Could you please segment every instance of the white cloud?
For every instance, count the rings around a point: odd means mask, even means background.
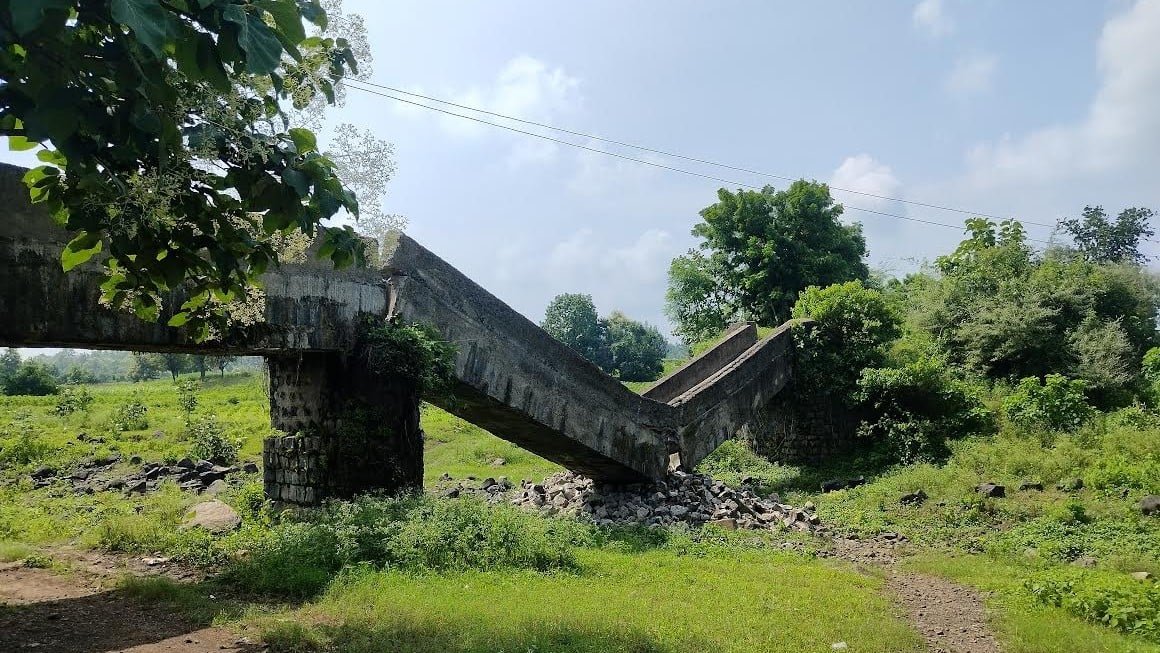
[[[904,205],[896,200],[883,198],[897,198],[901,195],[902,183],[894,174],[890,167],[878,161],[868,154],[863,154],[847,157],[830,177],[830,186],[836,196],[849,200],[848,204],[885,212],[898,213],[905,211]],[[853,193],[845,193],[838,188],[857,192]]]
[[[947,36],[954,32],[955,26],[953,19],[947,13],[942,0],[923,0],[915,6],[912,15],[913,26],[927,37],[935,39]]]
[[[621,195],[628,192],[638,192],[654,181],[661,169],[647,164],[589,151],[578,151],[576,155],[576,170],[567,182],[567,188],[574,193],[587,196],[610,195]],[[634,152],[630,155],[637,159],[659,163],[658,157],[647,153],[643,154]],[[596,141],[590,141],[584,144],[598,150],[607,150],[610,146]]]
[[[944,82],[944,89],[952,95],[961,98],[965,98],[983,93],[991,90],[998,65],[998,57],[991,54],[974,54],[959,58]]]
[[[674,244],[672,236],[666,230],[650,229],[642,233],[635,242],[627,246],[610,250],[602,262],[603,267],[617,277],[629,279],[636,283],[655,283],[667,278],[668,264],[674,256]]]
[[[968,151],[968,183],[978,190],[997,186],[1054,182],[1082,175],[1104,174],[1133,169],[1140,170],[1160,166],[1160,0],[1139,0],[1128,10],[1108,20],[1103,29],[1098,46],[1098,60],[1101,82],[1086,117],[1078,123],[1046,127],[1021,137],[1005,135],[998,142],[981,144]]]
[[[562,67],[554,67],[534,57],[523,55],[510,59],[488,84],[425,93],[422,89],[410,89],[415,93],[444,98],[457,104],[524,119],[544,122],[558,115],[574,110],[581,102],[580,81],[566,72]],[[462,136],[476,136],[494,128],[458,117],[427,111],[417,106],[404,103],[393,103],[396,113],[410,117],[424,115],[436,116],[441,127],[449,133]],[[503,118],[475,114],[466,109],[448,108],[452,112],[475,116],[488,121],[503,122]],[[415,101],[439,106],[435,103],[416,98]]]

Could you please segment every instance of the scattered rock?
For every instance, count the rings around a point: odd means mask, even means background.
[[[31,478],[35,480],[44,480],[53,477],[56,473],[56,469],[50,466],[43,465],[35,469],[31,474]]]
[[[1139,507],[1140,512],[1144,515],[1160,516],[1160,495],[1149,495],[1144,497],[1140,500]]]
[[[1136,572],[1132,572],[1130,575],[1133,579],[1141,581],[1146,581],[1152,579],[1152,573],[1145,571],[1138,571]]]
[[[497,457],[490,462],[490,466],[495,467],[500,467],[506,465],[507,461],[501,457]]]
[[[127,485],[126,490],[126,494],[130,495],[135,494],[144,494],[147,489],[147,482],[144,480],[139,480]]]
[[[928,497],[922,489],[917,490],[917,491],[904,495],[900,499],[900,503],[903,505],[920,505],[926,501]]]
[[[1044,486],[1042,483],[1036,482],[1025,481],[1020,483],[1018,487],[1018,491],[1044,491]]]
[[[191,514],[181,523],[182,530],[200,527],[214,534],[224,534],[237,529],[241,523],[241,518],[230,506],[218,500],[214,500],[195,504],[191,510]]]
[[[767,530],[788,529],[811,532],[824,530],[816,514],[774,501],[763,499],[744,486],[733,488],[711,477],[677,470],[669,473],[663,481],[618,485],[600,483],[572,472],[561,472],[536,485],[525,481],[511,503],[550,514],[579,516],[601,525],[624,524],[641,524],[651,526],[665,526],[681,523],[696,526],[709,523],[728,529],[758,529]]]
[[[847,488],[854,488],[865,484],[866,480],[864,476],[861,475],[857,477],[858,478],[847,480]]]
[[[821,487],[822,493],[827,493],[845,489],[847,485],[846,481],[839,479],[832,479],[822,483]]]
[[[1000,498],[1005,497],[1005,486],[993,483],[982,483],[975,488],[977,492],[985,497],[994,498]]]
[[[243,464],[241,469],[243,473],[251,474],[259,472],[259,466],[254,462],[247,462]]]
[[[218,479],[208,485],[204,491],[205,494],[209,496],[216,496],[224,492],[228,489],[228,485],[225,480]]]
[[[138,465],[144,461],[140,455],[132,455],[129,459],[129,464]]]
[[[141,560],[145,565],[150,567],[155,566],[161,565],[169,562],[171,558],[167,557],[156,556],[158,557],[146,557]]]
[[[195,466],[193,461],[190,458],[186,457],[178,461],[175,466],[184,469],[194,469]]]
[[[200,472],[206,472],[212,470],[215,466],[212,462],[205,460],[198,460],[194,465],[194,469]]]

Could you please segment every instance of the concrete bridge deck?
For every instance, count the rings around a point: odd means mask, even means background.
[[[359,451],[339,453],[328,443],[351,429],[336,408],[350,395],[371,403],[390,403],[366,376],[344,370],[357,338],[356,317],[371,314],[431,326],[457,348],[454,396],[438,402],[449,411],[535,453],[597,479],[624,482],[661,478],[675,453],[690,467],[734,435],[784,387],[790,372],[791,335],[786,325],[759,342],[752,327],[738,327],[723,342],[641,396],[632,392],[406,235],[382,268],[336,271],[316,264],[287,265],[262,277],[266,298],[265,323],[233,333],[222,343],[197,344],[183,330],[164,326],[167,316],[152,324],[99,305],[100,268],[92,263],[65,274],[58,257],[69,236],[28,200],[20,168],[0,164],[0,195],[6,201],[0,234],[0,346],[41,346],[213,353],[217,351],[264,355],[271,364],[271,412],[273,426],[292,435],[283,442],[267,442],[267,467],[294,467],[296,471],[267,476],[267,488],[293,489],[286,498],[304,503],[359,488],[349,485],[325,486],[318,467],[337,467],[337,461],[319,463],[315,458],[360,458]],[[414,459],[404,464],[410,470],[382,481],[383,486],[413,485],[421,475],[421,441],[417,448],[417,409],[384,437],[408,439],[366,459],[357,485],[375,485],[376,469],[399,457],[418,457],[419,475],[414,474]],[[164,304],[179,305],[176,295]]]

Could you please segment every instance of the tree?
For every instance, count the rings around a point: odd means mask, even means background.
[[[127,374],[129,379],[135,382],[153,379],[158,377],[162,371],[166,369],[165,362],[160,354],[136,352],[133,352]]]
[[[4,393],[8,395],[21,395],[42,396],[56,394],[59,389],[58,383],[51,371],[45,366],[36,362],[25,362],[12,374],[5,379],[3,385]]]
[[[224,374],[227,368],[235,363],[238,357],[230,355],[206,356],[208,366],[220,372],[220,376],[224,378]]]
[[[652,381],[657,379],[663,370],[663,363],[668,348],[668,344],[658,329],[651,325],[632,320],[619,311],[614,311],[605,321],[611,361],[611,372],[622,381]]]
[[[548,305],[541,327],[552,336],[607,372],[611,367],[605,334],[599,320],[596,308],[591,295],[575,293],[563,293],[555,297]]]
[[[1088,260],[1095,263],[1112,263],[1123,262],[1141,264],[1148,259],[1139,249],[1140,242],[1156,234],[1147,222],[1155,215],[1151,209],[1137,207],[1122,210],[1114,222],[1110,221],[1102,206],[1085,206],[1081,219],[1071,218],[1063,220],[1059,223],[1072,237],[1078,251]]]
[[[0,385],[7,378],[15,374],[20,367],[22,360],[20,354],[16,349],[9,348],[2,354],[0,354]]]
[[[778,324],[786,319],[800,292],[810,286],[824,286],[867,278],[870,272],[863,260],[867,250],[860,225],[845,225],[838,221],[843,208],[833,202],[826,184],[798,180],[783,192],[767,187],[759,191],[740,190],[735,193],[722,189],[718,191],[718,202],[699,212],[703,221],[693,228],[693,235],[702,239],[700,247],[708,254],[704,267],[730,299],[731,308],[766,325]],[[695,330],[691,321],[687,330]],[[704,313],[692,311],[703,318]]]
[[[181,373],[190,371],[194,369],[194,362],[195,356],[189,354],[169,353],[159,354],[163,368],[171,374],[172,380],[176,381]]]
[[[114,306],[128,305],[145,320],[159,317],[161,295],[183,284],[190,298],[169,321],[173,327],[189,323],[202,338],[209,335],[209,319],[231,300],[243,296],[257,274],[279,261],[274,235],[295,232],[313,236],[321,222],[343,210],[358,215],[357,197],[338,177],[336,163],[321,153],[312,130],[289,126],[288,111],[317,101],[336,102],[335,85],[357,66],[349,41],[318,34],[327,27],[327,14],[316,0],[167,0],[0,0],[0,132],[16,150],[44,147],[37,155],[45,164],[26,174],[32,200],[41,204],[75,236],[61,256],[67,270],[103,252],[106,275],[102,298]],[[352,228],[328,228],[319,254],[341,266],[359,260],[363,245]]]
[[[665,312],[676,325],[674,332],[686,346],[712,338],[724,330],[734,316],[733,301],[714,273],[709,260],[699,251],[691,250],[685,254],[672,260],[668,274],[668,287],[665,297]]]

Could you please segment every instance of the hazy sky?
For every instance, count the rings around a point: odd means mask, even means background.
[[[374,56],[373,81],[562,127],[785,176],[810,178],[864,191],[1049,223],[1097,202],[1116,212],[1128,205],[1160,206],[1160,0],[1126,0],[773,2],[599,1],[564,3],[500,1],[476,2],[347,0],[345,10],[365,17]],[[353,122],[394,143],[397,172],[384,203],[388,211],[407,216],[411,235],[536,322],[555,293],[590,292],[602,313],[617,309],[668,328],[661,310],[668,262],[695,243],[688,231],[722,184],[549,143],[350,90],[346,107],[333,113],[329,122]],[[874,266],[901,272],[952,247],[962,232],[849,211],[846,218],[863,222]],[[843,203],[958,225],[964,215],[834,192]],[[785,186],[787,182],[617,149],[624,153],[749,184]],[[1029,227],[1032,237],[1048,238],[1050,228]],[[569,140],[599,148],[612,146],[566,135]]]

